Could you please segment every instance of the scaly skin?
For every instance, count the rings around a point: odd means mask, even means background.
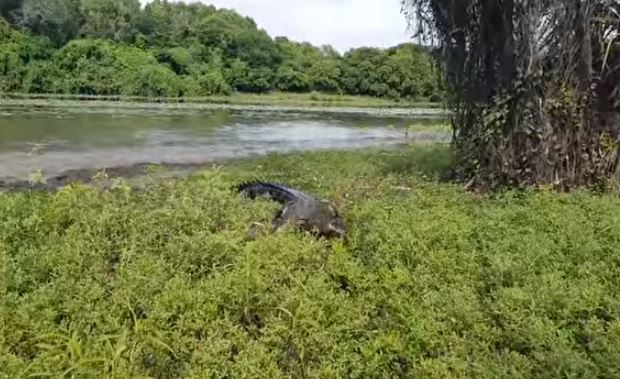
[[[318,237],[333,238],[347,238],[347,228],[344,221],[334,206],[327,201],[320,199],[301,191],[280,184],[256,181],[244,183],[236,187],[237,192],[243,193],[252,199],[265,194],[271,199],[283,205],[282,209],[277,213],[272,221],[272,232],[280,231],[286,225],[292,225],[302,230],[307,231]]]

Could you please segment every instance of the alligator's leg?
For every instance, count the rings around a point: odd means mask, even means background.
[[[289,224],[294,227],[301,229],[306,229],[308,225],[308,221],[304,214],[300,214],[300,203],[291,202],[284,206],[274,217],[272,223],[272,232],[275,233],[283,231],[285,226]]]
[[[273,219],[272,222],[272,233],[276,233],[282,230],[284,225],[286,224],[286,217],[288,210],[288,205],[281,209],[275,214]]]
[[[284,227],[289,224],[294,227],[303,228],[307,222],[306,218],[301,218],[299,212],[300,211],[298,203],[291,202],[285,205],[280,211],[276,213],[272,222],[272,232],[274,233],[279,232],[285,229]]]

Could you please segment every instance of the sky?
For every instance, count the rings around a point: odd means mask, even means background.
[[[261,29],[265,29],[272,37],[285,36],[292,40],[311,43],[318,46],[328,44],[343,52],[351,48],[364,46],[387,47],[410,41],[406,20],[400,12],[400,0],[202,0],[203,3],[212,4],[219,8],[231,8],[243,15],[253,18]],[[186,0],[187,3],[199,0]]]

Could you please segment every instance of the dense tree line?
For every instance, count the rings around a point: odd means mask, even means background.
[[[169,2],[165,0],[155,0],[142,8],[138,0],[2,0],[0,8],[0,91],[11,92],[156,96],[200,96],[216,94],[229,94],[235,91],[261,93],[276,90],[292,92],[306,92],[313,91],[382,97],[416,99],[440,99],[441,93],[431,56],[425,48],[411,44],[405,44],[388,49],[368,48],[354,49],[342,54],[329,46],[316,47],[308,43],[295,42],[283,37],[272,38],[251,19],[232,11],[198,3]]]

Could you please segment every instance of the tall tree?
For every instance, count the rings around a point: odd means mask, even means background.
[[[58,44],[63,44],[76,36],[82,23],[82,18],[79,10],[80,0],[23,0],[20,8],[15,13],[16,21],[22,26],[26,27],[36,34],[47,36],[51,40]]]
[[[483,186],[552,184],[560,189],[604,183],[609,177],[620,177],[620,53],[619,47],[620,5],[619,0],[402,0],[403,11],[420,36],[440,44],[443,71],[452,93],[450,104],[453,111],[454,143],[459,160],[456,175],[474,185]]]
[[[134,39],[138,31],[138,21],[140,14],[140,4],[139,0],[81,0],[81,12],[85,21],[81,31],[85,35],[89,37],[102,38],[117,41],[123,41],[128,42]]]
[[[2,0],[0,3],[0,16],[6,20],[11,23],[15,21],[14,20],[15,12],[20,8],[23,1],[21,0]]]

